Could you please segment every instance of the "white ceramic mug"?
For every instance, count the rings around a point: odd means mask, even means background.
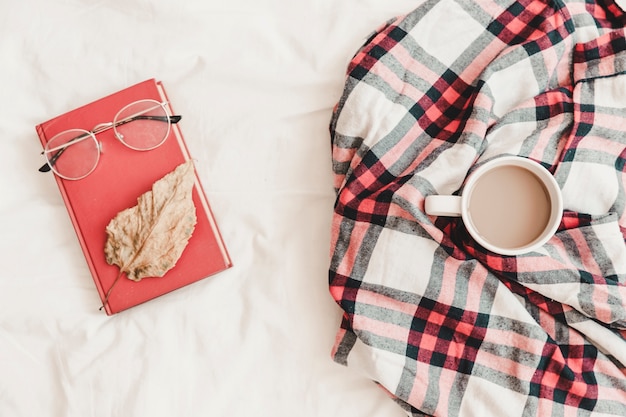
[[[555,233],[561,221],[563,209],[563,205],[560,187],[551,173],[536,161],[516,156],[503,156],[487,162],[470,174],[460,196],[452,195],[435,195],[427,196],[425,202],[425,212],[430,215],[440,216],[461,217],[468,232],[481,246],[495,253],[513,256],[530,252],[544,245]]]

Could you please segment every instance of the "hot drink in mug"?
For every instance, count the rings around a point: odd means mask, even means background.
[[[425,210],[427,214],[439,216],[461,216],[468,232],[483,247],[493,252],[504,255],[518,255],[532,251],[543,245],[554,235],[561,221],[563,206],[560,188],[551,173],[538,163],[526,158],[514,156],[506,156],[494,159],[477,168],[468,178],[460,196],[431,195],[426,197]]]

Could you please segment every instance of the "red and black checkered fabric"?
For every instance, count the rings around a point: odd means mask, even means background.
[[[333,352],[334,360],[367,373],[412,415],[455,416],[547,416],[626,415],[626,35],[626,15],[615,1],[540,1],[426,0],[414,11],[387,23],[371,36],[350,62],[345,87],[331,119],[332,154],[337,196],[332,227],[330,292],[345,313]],[[487,160],[506,154],[522,155],[540,163],[552,172],[563,192],[565,214],[557,234],[539,251],[516,257],[499,256],[480,248],[466,232],[460,219],[435,218],[424,213],[424,197],[433,194],[452,194],[460,191],[469,172]]]

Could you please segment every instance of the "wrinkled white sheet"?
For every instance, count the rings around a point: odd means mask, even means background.
[[[330,360],[330,354],[341,313],[328,294],[329,229],[334,197],[331,174],[328,125],[332,108],[342,92],[346,63],[371,32],[389,18],[409,11],[417,5],[409,0],[307,0],[296,2],[284,0],[57,0],[1,1],[0,21],[1,93],[0,108],[0,231],[0,416],[342,416],[401,416],[406,414],[367,378]],[[152,76],[163,81],[177,113],[184,115],[181,125],[234,264],[233,269],[109,318],[99,310],[99,298],[52,175],[36,172],[43,161],[35,124]]]

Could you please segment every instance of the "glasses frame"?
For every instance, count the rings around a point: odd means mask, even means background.
[[[95,126],[92,130],[77,129],[69,129],[58,133],[50,139],[47,143],[53,142],[55,138],[72,132],[76,132],[77,136],[63,144],[48,149],[46,144],[45,148],[41,153],[42,155],[57,151],[50,159],[46,155],[47,162],[39,168],[39,172],[46,172],[53,171],[55,175],[67,180],[79,180],[84,178],[91,174],[97,167],[102,153],[102,148],[101,143],[96,137],[97,134],[113,129],[115,138],[119,140],[124,146],[137,151],[147,151],[155,149],[162,145],[166,141],[170,134],[171,130],[171,124],[176,124],[181,120],[182,116],[178,115],[171,115],[167,108],[168,102],[166,101],[160,102],[153,99],[142,99],[131,102],[120,109],[116,114],[111,122],[101,123]],[[98,154],[93,167],[85,174],[78,177],[69,177],[58,172],[54,167],[56,161],[69,146],[85,140],[94,140]],[[166,133],[161,141],[155,145],[148,148],[139,148],[131,145],[124,141],[124,137],[116,128],[122,125],[135,121],[136,120],[153,120],[167,123],[167,129]],[[130,107],[142,102],[147,102],[154,103],[154,106],[132,114],[122,119],[117,120],[118,116]],[[163,108],[165,116],[160,116],[146,115],[145,113],[159,108]]]

